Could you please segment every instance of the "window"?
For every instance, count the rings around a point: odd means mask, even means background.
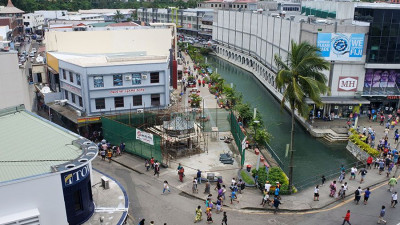
[[[69,74],[70,82],[73,83],[74,81],[73,77],[73,73],[71,72],[69,72]]]
[[[68,93],[69,92],[65,90],[64,92],[65,98],[66,99],[68,100],[69,98]]]
[[[73,195],[74,201],[74,207],[75,211],[79,211],[84,209],[83,208],[81,196],[81,190],[76,190],[78,191],[75,191]]]
[[[152,72],[154,73],[150,73],[151,84],[152,83],[159,83],[159,72]]]
[[[122,86],[123,84],[122,75],[120,74],[118,75],[113,75],[113,86]]]
[[[93,81],[94,79],[94,87],[97,88],[104,87],[104,85],[103,76],[94,76]]]
[[[160,94],[152,94],[151,97],[151,105],[154,106],[159,106],[160,104]]]
[[[71,98],[73,103],[77,102],[75,100],[75,94],[71,93]]]
[[[132,96],[133,98],[133,106],[141,106],[142,104],[142,95],[135,95],[137,96]]]
[[[76,77],[77,85],[81,85],[81,78],[79,74],[76,74]]]
[[[97,98],[99,99],[95,99],[95,103],[96,109],[105,109],[105,98]]]
[[[141,74],[135,73],[136,74],[132,74],[132,85],[136,85],[141,84]]]
[[[83,104],[82,97],[79,96],[79,106],[82,107],[83,107]]]
[[[63,79],[66,80],[66,71],[63,69],[62,68]]]
[[[124,98],[122,97],[115,97],[114,100],[115,108],[125,107],[124,106]]]

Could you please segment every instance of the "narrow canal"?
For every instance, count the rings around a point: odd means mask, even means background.
[[[208,61],[213,67],[218,69],[218,73],[225,79],[227,83],[233,83],[238,91],[243,94],[243,100],[250,103],[252,107],[256,107],[261,114],[267,129],[271,133],[273,137],[270,144],[279,157],[285,165],[285,171],[288,171],[288,165],[289,157],[285,158],[286,144],[290,143],[290,130],[291,126],[290,114],[285,110],[281,109],[280,103],[269,92],[251,73],[215,56],[209,56]],[[296,122],[295,135],[295,145],[294,143],[295,154],[294,183],[302,186],[309,181],[310,178],[318,175],[322,174],[326,175],[338,172],[341,164],[348,165],[357,161],[350,153],[345,150],[346,143],[336,143],[334,144],[326,143],[319,139],[313,138],[300,124]]]

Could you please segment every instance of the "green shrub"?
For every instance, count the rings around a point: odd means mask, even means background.
[[[240,174],[243,180],[246,184],[253,185],[255,184],[253,178],[251,178],[243,169],[242,171],[241,169]]]
[[[252,172],[254,178],[257,174],[258,176],[258,187],[261,191],[262,190],[264,189],[264,185],[266,181],[269,181],[272,186],[273,186],[278,182],[282,185],[280,194],[287,194],[288,186],[289,182],[288,178],[284,172],[278,167],[270,167],[268,175],[266,172],[265,167],[261,167],[259,170],[253,169]],[[293,188],[294,193],[295,192],[295,188]]]
[[[358,135],[357,133],[352,135],[349,138],[349,140],[359,147],[361,149],[366,152],[370,155],[374,157],[380,156],[379,155],[379,151],[373,148],[368,144],[363,141],[364,140],[367,138],[362,135]],[[360,137],[361,136],[363,137]]]

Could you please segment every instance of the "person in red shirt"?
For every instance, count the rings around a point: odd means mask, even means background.
[[[350,210],[347,210],[347,212],[344,218],[344,220],[342,224],[343,225],[347,222],[349,225],[351,225],[350,220]]]
[[[373,161],[373,159],[370,155],[367,159],[367,168],[371,169],[371,165]]]

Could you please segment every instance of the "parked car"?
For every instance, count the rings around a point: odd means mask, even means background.
[[[36,48],[32,48],[32,50],[31,51],[35,53],[37,52],[37,49]]]
[[[36,54],[32,51],[31,53],[30,51],[29,57],[34,57],[35,55]]]

